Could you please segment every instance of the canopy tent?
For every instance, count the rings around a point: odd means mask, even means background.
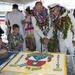
[[[10,4],[15,3],[20,4],[33,7],[36,1],[41,1],[42,2],[44,6],[50,5],[54,3],[57,3],[63,6],[64,6],[69,9],[74,9],[75,7],[75,0],[64,0],[66,1],[62,0],[57,1],[59,0],[0,0],[0,4],[1,2],[4,3],[10,3],[8,4],[12,3]]]
[[[26,4],[30,2],[36,1],[38,0],[0,0],[1,2],[5,2],[14,3],[22,4]]]

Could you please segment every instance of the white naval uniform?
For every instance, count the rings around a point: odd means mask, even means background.
[[[58,38],[59,40],[59,44],[60,52],[62,52],[67,53],[67,49],[72,56],[74,54],[74,50],[72,42],[72,33],[69,28],[67,35],[67,38],[65,39],[63,39],[63,35],[62,32],[59,32],[60,37]]]
[[[7,22],[8,24],[8,14],[6,14],[5,19],[5,24]],[[10,32],[9,28],[10,29],[7,25],[6,35],[7,33],[7,36]]]
[[[69,16],[71,19],[72,24],[74,29],[74,38],[71,40],[75,41],[75,19],[73,15],[74,10],[71,10],[69,14]],[[73,46],[74,50],[75,52],[75,46]]]
[[[8,14],[8,18],[6,18],[7,23],[9,19],[10,23],[10,27],[11,26],[14,24],[18,24],[20,28],[20,33],[23,37],[24,39],[23,48],[25,51],[26,47],[25,40],[23,27],[22,22],[22,20],[25,20],[25,18],[23,14],[21,14],[23,13],[15,9],[12,10],[14,11],[12,11]]]
[[[53,34],[53,27],[50,27],[50,31],[46,34],[48,35],[46,37],[43,33],[43,31],[41,31],[41,30],[36,24],[36,20],[34,16],[32,16],[32,23],[34,27],[34,34],[36,42],[36,50],[40,52],[41,52],[41,48],[40,37],[43,38],[45,37],[49,39],[52,38]],[[43,46],[42,49],[43,51]]]

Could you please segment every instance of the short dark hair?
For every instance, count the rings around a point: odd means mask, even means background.
[[[13,4],[13,8],[17,8],[18,10],[18,5],[17,4]]]
[[[35,5],[40,4],[42,5],[42,2],[39,1],[35,3]]]
[[[19,25],[17,24],[13,24],[12,29],[13,27],[13,31],[15,28],[19,28]]]
[[[75,10],[74,8],[73,15],[75,19]]]
[[[1,36],[4,32],[4,31],[0,26],[0,38]]]
[[[29,5],[25,10],[30,14],[31,14],[31,11]]]

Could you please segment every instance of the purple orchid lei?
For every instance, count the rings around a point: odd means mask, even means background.
[[[47,33],[50,29],[49,25],[50,27],[49,22],[49,17],[47,11],[47,10],[43,5],[42,11],[43,12],[39,13],[35,10],[35,6],[33,9],[33,14],[36,20],[36,24],[43,32]]]
[[[39,23],[43,23],[46,19],[48,14],[47,15],[47,10],[43,5],[43,12],[42,10],[41,15],[35,10],[35,6],[33,9],[33,13],[36,19]]]

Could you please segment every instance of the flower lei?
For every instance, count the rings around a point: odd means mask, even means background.
[[[33,9],[34,18],[35,16],[36,20],[36,24],[43,32],[43,29],[44,27],[47,33],[50,29],[49,24],[49,19],[47,11],[47,10],[44,6],[42,12],[40,14],[35,10],[35,6]]]
[[[69,27],[71,31],[74,36],[74,32],[73,28],[70,17],[69,18],[68,13],[67,9],[65,13],[64,11],[64,14],[60,16],[58,16],[58,18],[53,21],[54,31],[57,32],[55,31],[59,30],[63,32],[63,39],[66,39],[67,38],[67,34]]]
[[[68,11],[67,11],[62,15],[60,16],[59,10],[57,14],[56,17],[53,18],[51,13],[51,17],[51,18],[53,26],[53,40],[54,41],[50,42],[49,47],[50,45],[53,50],[53,51],[57,51],[56,50],[58,42],[57,33],[58,30],[62,31],[63,35],[63,39],[66,39],[67,38],[67,34],[69,27],[74,37],[74,32],[73,28],[70,17],[68,15]],[[51,12],[50,7],[49,10]],[[61,12],[61,11],[60,10],[60,12]]]

